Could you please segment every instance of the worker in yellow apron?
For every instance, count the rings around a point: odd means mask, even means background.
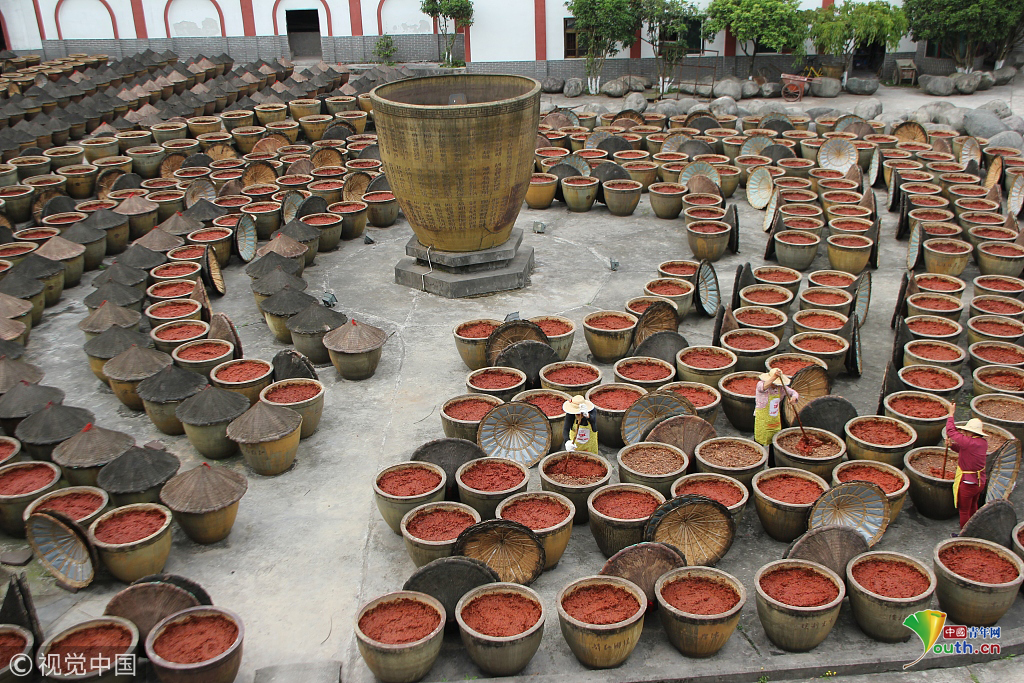
[[[598,454],[598,434],[591,420],[591,415],[595,407],[593,403],[578,395],[563,403],[563,409],[566,413],[563,431],[564,449],[568,451],[583,451]]]

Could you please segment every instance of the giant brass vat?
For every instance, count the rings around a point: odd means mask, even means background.
[[[483,250],[506,243],[530,184],[539,119],[540,83],[530,78],[508,75],[469,74],[415,78],[382,85],[370,92],[381,157],[389,183],[419,242],[436,250],[458,252]],[[450,97],[458,102],[464,94],[467,104],[449,105]]]

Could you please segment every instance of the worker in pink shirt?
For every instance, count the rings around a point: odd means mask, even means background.
[[[983,423],[978,418],[972,418],[961,428],[956,427],[954,419],[955,405],[947,418],[945,434],[949,447],[958,454],[957,466],[953,486],[954,503],[959,512],[959,521],[961,530],[966,523],[978,510],[980,497],[986,482],[986,461],[988,446],[983,429]]]

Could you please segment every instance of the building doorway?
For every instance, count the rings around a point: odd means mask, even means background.
[[[321,59],[322,53],[319,14],[316,9],[310,10],[286,10],[285,15],[289,46],[293,59],[310,58]]]

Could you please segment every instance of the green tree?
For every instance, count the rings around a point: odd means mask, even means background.
[[[750,58],[749,70],[752,77],[757,52],[760,47],[765,47],[777,52],[792,50],[797,56],[805,54],[804,43],[808,34],[808,24],[804,12],[799,9],[799,0],[712,0],[707,9],[709,30],[716,33],[728,29],[735,37],[744,53]]]
[[[884,44],[888,50],[896,50],[908,27],[907,19],[901,8],[893,6],[883,0],[876,0],[866,3],[844,0],[843,4],[816,9],[811,13],[810,38],[819,53],[837,56],[843,58],[844,80],[851,68],[854,55],[857,49],[873,44]]]
[[[702,41],[708,37],[704,30],[705,16],[696,6],[683,0],[640,0],[639,8],[640,18],[644,25],[645,29],[642,39],[650,45],[654,52],[658,69],[658,85],[662,96],[667,92],[676,72],[689,50],[687,36],[695,22],[700,25],[700,37]]]
[[[903,10],[907,18],[912,38],[917,41],[927,40],[940,44],[944,53],[952,56],[958,71],[969,72],[973,70],[975,61],[986,44],[1000,42],[1020,20],[1020,8],[1019,3],[1005,0],[904,0]]]
[[[598,94],[600,87],[600,78],[604,63],[607,58],[616,54],[622,49],[635,43],[640,21],[637,3],[633,0],[567,0],[566,7],[575,19],[578,45],[586,54],[585,68],[588,84],[588,91],[592,94]]]
[[[1004,65],[1005,60],[1018,43],[1024,40],[1024,0],[1008,0],[1008,4],[1012,7],[1017,19],[1009,29],[1001,40],[996,42],[994,52],[995,64],[996,68],[1000,68]]]
[[[464,29],[473,25],[474,19],[474,6],[472,0],[421,0],[420,11],[436,20],[443,36],[444,43],[443,66],[455,66],[453,51],[458,29]]]

